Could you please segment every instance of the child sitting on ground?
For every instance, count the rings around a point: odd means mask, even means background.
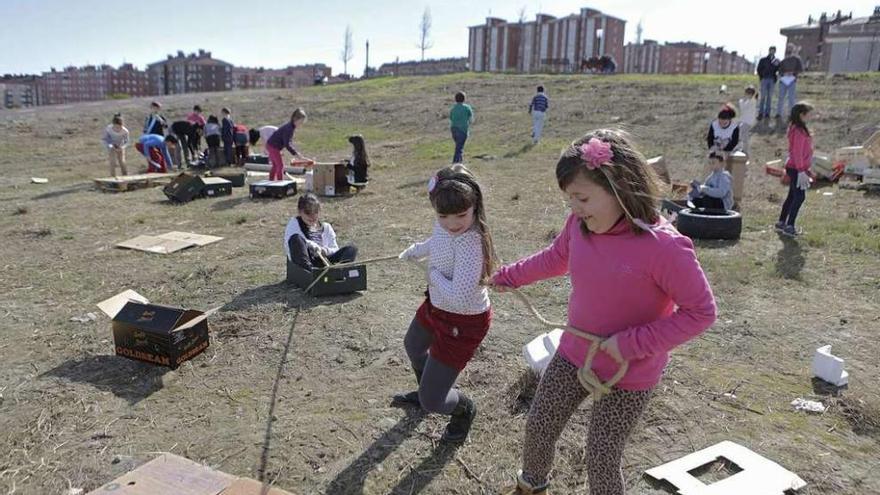
[[[709,159],[714,163],[711,173],[702,184],[696,180],[691,182],[691,190],[688,196],[689,201],[697,208],[731,210],[734,204],[732,189],[732,177],[730,173],[725,170],[725,164],[724,159],[720,156],[714,156]]]
[[[368,170],[370,163],[366,148],[364,138],[360,135],[353,135],[348,138],[353,147],[353,152],[352,157],[347,166],[349,170],[348,177],[348,181],[350,185],[359,186],[365,185],[368,181]]]
[[[332,264],[353,262],[357,255],[357,248],[353,245],[349,245],[339,248],[335,232],[330,224],[319,220],[321,205],[316,195],[307,193],[300,197],[297,204],[298,210],[298,216],[291,218],[285,230],[284,239],[284,246],[288,260],[307,270],[312,270],[314,266],[321,267],[326,266],[320,256],[324,257]]]

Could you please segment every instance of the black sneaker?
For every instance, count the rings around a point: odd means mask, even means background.
[[[472,400],[460,393],[459,398],[459,402],[451,414],[451,418],[445,429],[444,433],[441,438],[441,443],[454,444],[461,444],[466,440],[477,411],[476,407]]]
[[[396,405],[421,407],[418,390],[408,392],[395,394],[392,398],[392,405]],[[422,375],[422,371],[413,369],[417,380],[417,384],[420,384]]]

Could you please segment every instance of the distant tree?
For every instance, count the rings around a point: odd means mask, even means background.
[[[526,18],[526,6],[522,6],[519,11],[518,14],[518,22],[521,24],[525,22]]]
[[[347,25],[345,30],[344,39],[344,44],[343,48],[340,53],[340,59],[344,64],[344,73],[347,74],[347,63],[353,59],[354,55],[354,48],[353,43],[351,26]]]
[[[430,7],[426,7],[423,13],[419,28],[420,35],[418,47],[421,52],[421,60],[424,61],[425,57],[425,51],[433,47],[433,43],[430,39],[430,32],[432,25],[432,19],[430,9]]]

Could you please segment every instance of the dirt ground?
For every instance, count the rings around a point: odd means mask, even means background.
[[[481,408],[468,443],[455,450],[438,444],[446,418],[390,407],[390,395],[414,385],[401,340],[424,291],[423,275],[417,267],[389,261],[368,266],[369,290],[352,296],[314,299],[284,284],[283,230],[296,201],[251,201],[242,188],[229,197],[169,205],[159,188],[115,194],[96,191],[90,179],[107,175],[106,157],[99,142],[102,129],[115,111],[122,111],[134,136],[139,133],[149,100],[139,99],[0,112],[0,328],[0,494],[63,494],[70,488],[93,489],[163,452],[172,452],[236,475],[263,479],[296,494],[494,494],[511,480],[518,468],[529,395],[521,346],[543,330],[516,300],[501,294],[493,298],[496,315],[492,330],[459,382]],[[880,197],[827,185],[809,191],[802,215],[803,237],[784,242],[770,228],[786,190],[760,166],[785,152],[785,134],[765,132],[753,137],[753,163],[747,180],[743,237],[737,242],[698,242],[698,254],[719,301],[719,321],[704,335],[676,350],[648,411],[626,450],[624,468],[630,494],[671,493],[643,476],[645,470],[723,440],[734,440],[796,472],[808,483],[805,494],[879,494],[880,398],[877,331],[880,327]],[[565,220],[566,208],[552,178],[558,150],[588,129],[616,125],[632,131],[647,156],[665,154],[675,180],[688,181],[702,171],[705,128],[723,101],[741,96],[719,94],[719,87],[742,88],[750,79],[738,76],[664,77],[491,76],[467,74],[429,78],[402,78],[297,90],[190,95],[164,98],[165,114],[177,120],[196,102],[213,112],[230,105],[237,120],[251,126],[281,123],[295,106],[304,106],[310,119],[297,138],[303,152],[323,160],[349,156],[348,133],[363,133],[374,164],[371,184],[361,195],[326,200],[323,214],[345,242],[355,242],[366,259],[395,253],[430,232],[432,215],[425,193],[426,178],[452,156],[445,116],[454,90],[465,90],[478,115],[465,158],[487,189],[489,218],[501,258],[510,262],[546,245]],[[114,356],[108,320],[94,304],[129,287],[158,303],[204,309],[223,306],[211,319],[211,344],[206,352],[173,371]],[[800,83],[800,96],[816,103],[815,142],[820,152],[861,142],[877,127],[880,108],[880,77],[806,77]],[[553,478],[554,493],[588,494],[583,445],[591,404],[585,403],[560,439]],[[163,256],[113,248],[122,239],[178,229],[225,237],[220,243]],[[826,343],[843,359],[851,376],[849,388],[835,395],[810,380],[813,349]],[[564,318],[569,282],[556,278],[525,290],[550,319]],[[537,83],[547,86],[551,101],[545,140],[530,147],[527,103]],[[823,400],[830,409],[817,415],[794,411],[789,402],[798,397]],[[98,321],[79,323],[70,318],[96,312]],[[127,163],[143,167],[143,160],[130,149]],[[49,184],[30,184],[30,177],[47,177]]]

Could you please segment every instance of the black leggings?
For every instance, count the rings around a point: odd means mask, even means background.
[[[290,251],[291,259],[294,263],[310,271],[314,266],[323,267],[323,263],[319,258],[311,256],[308,250],[305,237],[301,235],[292,235],[288,241],[288,246]],[[355,261],[358,251],[356,246],[352,245],[348,245],[341,248],[336,252],[326,257],[331,264],[343,263]]]
[[[429,350],[434,338],[433,334],[422,326],[414,317],[404,339],[404,346],[413,368],[421,373],[421,381],[419,387],[419,398],[422,408],[429,412],[444,414],[451,414],[459,402],[459,392],[453,388],[459,374],[457,370],[432,358],[429,354]]]
[[[800,207],[804,203],[806,196],[806,191],[797,187],[797,180],[799,172],[794,169],[786,168],[786,173],[789,179],[789,187],[788,194],[782,206],[782,210],[780,214],[779,221],[789,226],[794,226]]]

